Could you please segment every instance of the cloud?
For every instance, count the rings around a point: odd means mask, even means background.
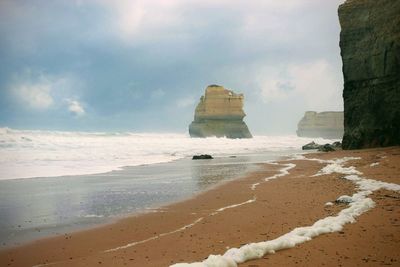
[[[16,75],[15,75],[12,83],[8,90],[21,107],[26,107],[29,109],[39,111],[45,111],[50,109],[54,110],[65,111],[65,104],[66,102],[68,111],[77,116],[81,116],[85,114],[85,110],[80,102],[76,100],[77,96],[75,91],[82,89],[82,85],[78,80],[68,76],[69,75],[53,76],[48,74],[28,69]]]
[[[43,75],[39,75],[36,81],[32,81],[31,72],[27,71],[26,73],[16,79],[9,89],[19,102],[22,102],[23,105],[27,105],[29,108],[39,110],[45,110],[51,107],[54,103],[54,99],[52,96],[53,87],[55,82],[50,80],[47,76]]]
[[[165,124],[186,127],[185,123],[191,112],[181,112],[194,107],[207,84],[216,83],[245,94],[246,119],[260,129],[265,125],[265,132],[288,121],[288,116],[297,117],[307,109],[342,108],[341,85],[341,63],[338,43],[340,29],[337,17],[337,5],[341,0],[326,1],[316,0],[253,0],[190,0],[85,0],[41,2],[0,0],[0,45],[0,57],[3,61],[0,77],[0,124],[8,124],[14,118],[16,122],[34,110],[52,111],[36,113],[35,118],[38,125],[53,125],[56,120],[64,128],[75,127],[78,122],[88,128],[92,116],[103,116],[106,123],[92,122],[101,127],[127,127],[125,115],[135,122],[129,125],[148,127],[149,121],[166,109],[173,109],[177,114],[170,119],[164,114]],[[12,81],[12,74],[27,67],[37,68],[46,71],[43,79],[37,74]],[[73,120],[79,114],[84,114],[83,120]],[[11,83],[13,94],[6,90]]]
[[[51,89],[50,85],[46,84],[20,84],[15,89],[16,93],[22,101],[29,105],[31,108],[44,110],[50,107],[55,102],[50,94]]]
[[[123,40],[129,42],[136,42],[144,40],[152,40],[170,36],[174,37],[195,34],[211,25],[215,26],[215,22],[219,21],[231,25],[230,30],[235,31],[236,36],[239,34],[245,37],[259,38],[260,35],[268,33],[269,37],[290,38],[290,35],[284,34],[293,26],[289,18],[294,14],[299,13],[298,9],[306,9],[313,5],[316,6],[320,4],[321,0],[287,0],[283,1],[269,0],[256,0],[252,1],[238,0],[233,2],[232,0],[195,0],[191,1],[183,0],[120,0],[112,1],[105,0],[96,2],[102,4],[104,8],[111,11],[111,19],[113,31]],[[214,30],[218,30],[218,28],[213,27]],[[344,0],[335,0],[339,2]]]
[[[158,89],[153,91],[152,90],[150,97],[153,99],[158,99],[162,98],[166,94],[164,90],[162,89]]]
[[[65,99],[66,102],[68,106],[68,110],[76,116],[78,117],[82,116],[86,114],[85,110],[80,102],[76,100],[69,99]]]
[[[285,99],[289,96],[290,92],[282,88],[282,84],[290,84],[290,82],[278,77],[271,77],[273,78],[266,79],[261,82],[260,86],[261,92],[264,102],[269,103],[269,102],[278,101],[284,99]]]
[[[342,77],[326,60],[320,59],[310,63],[296,64],[291,64],[287,66],[278,67],[279,71],[275,70],[270,67],[265,69],[257,78],[260,93],[265,103],[278,102],[283,102],[290,98],[296,98],[300,101],[303,100],[307,108],[320,109],[320,110],[329,109],[342,109],[341,94],[342,90],[341,86],[342,82]]]
[[[179,25],[182,21],[179,15],[178,8],[182,6],[182,2],[178,0],[161,1],[159,0],[120,0],[116,1],[104,1],[102,2],[104,6],[112,11],[114,18],[112,21],[114,22],[114,28],[121,39],[126,41],[133,40],[137,41],[139,38],[154,37],[158,36],[153,34],[156,32],[161,33],[163,29],[170,27]]]
[[[339,107],[341,106],[342,80],[342,76],[337,74],[334,68],[325,60],[320,60],[315,62],[307,64],[291,66],[289,70],[293,78],[296,93],[303,96],[308,106],[314,106],[319,109]]]
[[[182,108],[186,108],[194,105],[196,101],[195,100],[193,97],[183,97],[185,98],[181,98],[176,101],[176,103],[177,107]]]

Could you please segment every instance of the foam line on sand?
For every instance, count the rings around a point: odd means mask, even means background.
[[[264,179],[263,182],[268,182],[268,181],[272,180],[285,176],[289,174],[289,170],[297,166],[295,165],[297,164],[289,163],[287,164],[282,164],[284,167],[280,169],[278,174],[273,175]],[[262,182],[256,182],[258,183],[253,183],[251,186],[251,190],[255,190],[257,186],[259,186]],[[273,162],[268,164],[278,165],[280,164],[276,163]]]
[[[342,196],[337,199],[348,203],[348,207],[342,210],[335,216],[329,216],[319,220],[310,226],[297,228],[273,240],[247,244],[239,248],[232,248],[228,250],[222,255],[211,255],[202,262],[188,263],[178,263],[170,266],[173,267],[237,267],[237,264],[262,257],[266,254],[270,254],[280,250],[290,248],[310,240],[315,237],[323,234],[341,231],[346,223],[355,223],[357,217],[374,207],[375,203],[372,199],[367,197],[375,191],[381,189],[385,189],[400,192],[400,185],[391,183],[388,183],[362,177],[362,173],[357,170],[353,166],[345,167],[344,164],[351,160],[356,160],[361,158],[348,157],[331,160],[308,159],[304,158],[304,160],[316,160],[327,165],[320,170],[315,176],[337,173],[345,175],[341,177],[355,183],[357,187],[357,192],[351,196]]]
[[[229,205],[218,209],[204,217],[200,217],[193,222],[189,224],[175,230],[168,232],[159,234],[143,240],[139,241],[132,242],[125,245],[110,249],[104,251],[105,253],[112,252],[120,250],[125,249],[141,244],[169,235],[186,230],[194,226],[203,220],[206,216],[214,216],[226,210],[236,208],[248,204],[255,202],[257,198],[254,195],[253,198],[248,200],[241,203]],[[280,169],[278,174],[273,175],[263,179],[263,183],[289,174],[289,170],[295,167],[296,165],[292,163],[285,164],[269,163],[275,165],[283,165],[284,167]],[[251,189],[254,190],[262,182],[258,182],[251,185]]]
[[[160,238],[169,235],[183,231],[192,227],[201,222],[205,217],[200,217],[193,222],[189,224],[175,230],[168,232],[159,234],[143,240],[139,241],[132,242],[125,245],[103,251],[106,253],[120,250],[125,249],[141,244]],[[257,198],[253,198],[248,200],[244,202],[227,206],[218,209],[208,215],[209,216],[214,216],[228,209],[236,208],[237,207],[255,202]]]

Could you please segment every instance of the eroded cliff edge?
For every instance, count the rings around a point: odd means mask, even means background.
[[[195,110],[194,120],[189,127],[189,133],[191,137],[210,137],[214,136],[218,137],[237,138],[251,138],[252,136],[248,128],[243,119],[246,115],[243,110],[243,104],[244,96],[241,94],[237,94],[219,85],[209,85],[205,91],[205,95],[200,98],[200,101]]]
[[[343,112],[337,111],[330,111],[322,112],[318,113],[314,111],[307,111],[299,122],[298,124],[298,128],[296,132],[298,137],[319,137],[331,139],[342,139],[344,130],[343,125]]]
[[[343,95],[344,101],[344,126],[343,149],[352,149],[396,145],[400,145],[400,0],[347,0],[338,10],[341,28],[340,41],[341,54],[343,63],[344,87]]]

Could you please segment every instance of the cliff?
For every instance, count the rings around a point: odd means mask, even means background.
[[[324,112],[318,113],[314,111],[307,111],[302,119],[298,123],[297,135],[301,137],[318,137],[334,139],[341,139],[343,136],[344,127],[343,126],[343,112]]]
[[[189,127],[189,133],[191,137],[212,137],[210,136],[233,138],[251,138],[252,136],[247,126],[243,120],[245,116],[243,109],[243,104],[244,96],[241,94],[237,94],[218,85],[209,85],[205,91],[205,95],[200,98],[200,101],[195,110],[194,120]]]
[[[344,87],[343,95],[344,101],[344,126],[343,149],[352,149],[396,145],[400,145],[400,0],[349,0],[340,6],[338,11],[341,28],[340,41],[341,54],[343,63]]]

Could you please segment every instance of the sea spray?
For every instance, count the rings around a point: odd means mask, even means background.
[[[98,133],[76,132],[40,131],[31,131],[15,130],[7,128],[0,128],[0,180],[18,178],[45,177],[102,173],[119,169],[125,166],[134,166],[167,162],[199,154],[206,153],[215,156],[225,156],[290,150],[299,149],[312,139],[294,136],[256,136],[250,139],[202,138],[191,138],[186,134],[129,133]],[[330,142],[331,140],[318,139],[317,142]]]

